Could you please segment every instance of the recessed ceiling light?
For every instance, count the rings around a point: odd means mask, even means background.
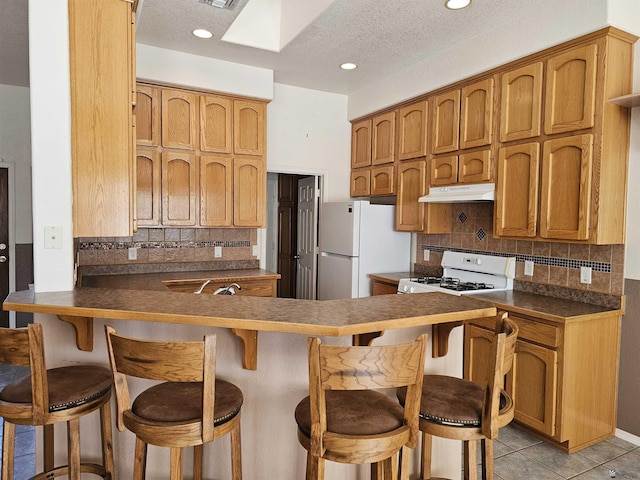
[[[344,70],[352,70],[357,68],[357,65],[354,63],[347,62],[349,63],[344,63],[340,65],[340,68]]]
[[[213,35],[210,31],[203,29],[197,29],[192,31],[193,35],[199,38],[207,39],[212,37]]]
[[[471,0],[446,0],[445,4],[446,8],[450,9],[455,10],[461,9],[467,7],[471,2]]]

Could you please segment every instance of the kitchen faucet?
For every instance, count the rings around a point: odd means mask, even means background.
[[[207,280],[201,285],[199,289],[194,292],[196,294],[202,294],[202,293],[204,289],[211,281],[210,279],[208,280]]]

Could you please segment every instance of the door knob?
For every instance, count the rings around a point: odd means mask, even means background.
[[[2,250],[6,250],[7,246],[5,243],[0,243],[0,251]]]
[[[8,258],[6,256],[2,255],[1,257],[0,255],[0,263],[4,263],[7,262]]]
[[[296,260],[300,259],[300,255],[294,255],[293,258],[294,259]]]

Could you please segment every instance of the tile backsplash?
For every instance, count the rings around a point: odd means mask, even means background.
[[[418,234],[416,258],[416,269],[431,269],[440,265],[443,251],[448,249],[480,253],[516,256],[516,288],[522,290],[546,289],[555,287],[614,295],[622,295],[624,290],[624,245],[593,245],[494,238],[493,233],[493,203],[477,203],[453,204],[450,234]],[[580,267],[590,267],[592,271],[592,284],[580,283]],[[533,277],[524,275],[524,261],[531,261],[535,264]],[[424,261],[423,250],[430,250],[429,261]]]
[[[221,228],[141,228],[131,237],[78,238],[76,244],[78,264],[86,274],[130,273],[187,269],[208,269],[257,268],[259,261],[252,254],[253,246],[257,244],[257,229],[244,228],[225,229]],[[136,248],[136,260],[129,260],[129,248]],[[222,257],[215,257],[215,247],[222,247]]]

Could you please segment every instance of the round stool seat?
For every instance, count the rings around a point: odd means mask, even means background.
[[[49,399],[49,412],[57,412],[73,408],[96,400],[110,394],[113,382],[111,370],[99,366],[84,365],[55,368],[47,370],[47,379]],[[31,376],[30,374],[7,385],[0,393],[0,400],[8,403],[25,404],[32,404],[32,393]]]
[[[347,435],[374,435],[389,432],[401,427],[404,423],[403,409],[398,402],[379,392],[371,390],[353,391],[329,391],[325,392],[326,398],[327,431]],[[297,406],[295,412],[295,419],[299,428],[306,436],[310,435],[311,424],[310,407],[310,397],[306,396]]]
[[[203,384],[199,382],[166,382],[151,387],[140,394],[135,400],[132,406],[132,413],[141,418],[147,420],[161,422],[187,422],[200,421],[203,416],[202,398],[203,394]],[[241,390],[233,384],[225,380],[215,379],[214,425],[218,426],[234,418],[240,411],[243,401],[243,396]]]

